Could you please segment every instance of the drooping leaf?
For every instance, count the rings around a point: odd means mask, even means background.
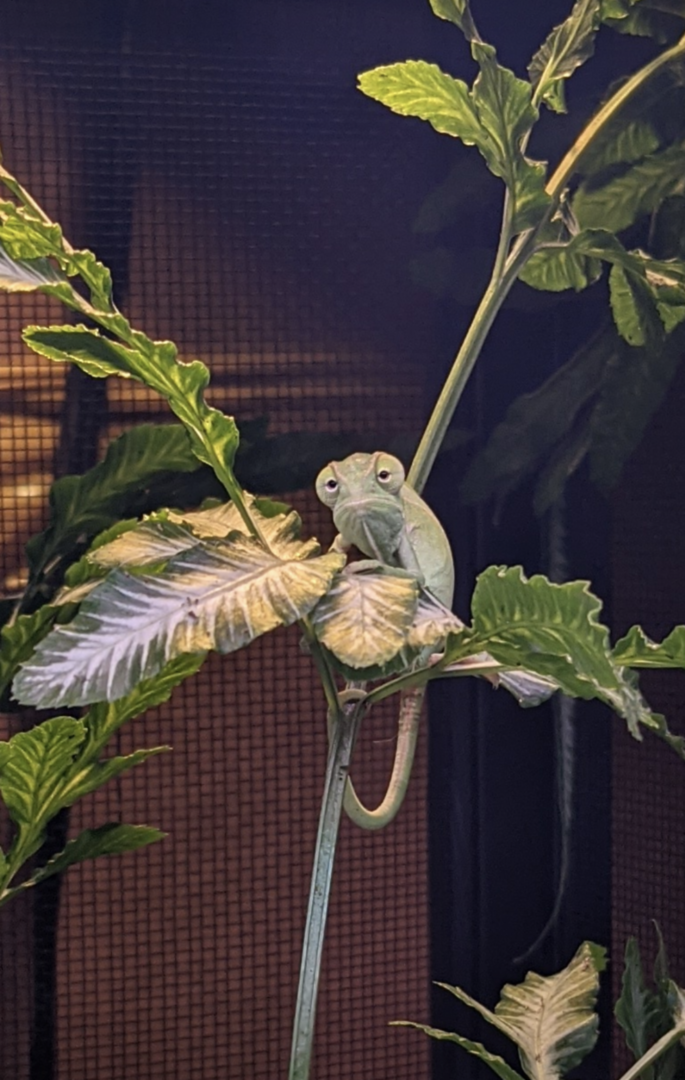
[[[524,155],[520,145],[537,119],[537,110],[532,101],[532,89],[528,82],[517,78],[513,72],[499,64],[493,47],[475,40],[471,46],[473,55],[481,69],[472,89],[473,103],[486,136],[476,142],[491,171],[505,181],[512,197],[514,232],[538,223],[550,201],[545,191],[545,164],[531,160]]]
[[[416,1029],[437,1040],[454,1042],[471,1054],[477,1057],[487,1065],[503,1080],[522,1080],[521,1074],[507,1064],[505,1060],[498,1055],[492,1054],[480,1043],[468,1039],[460,1035],[432,1027],[408,1021],[391,1021],[391,1026],[402,1026]]]
[[[70,717],[57,717],[40,724],[28,731],[16,733],[9,741],[9,750],[0,768],[0,793],[12,819],[21,829],[31,833],[34,840],[25,857],[36,851],[41,842],[41,831],[48,820],[64,805],[63,798],[67,774],[86,736],[83,722]]]
[[[421,588],[417,607],[407,635],[407,643],[410,648],[436,650],[440,648],[448,634],[459,632],[464,626],[463,622],[431,594]]]
[[[20,888],[30,887],[49,877],[62,872],[76,863],[102,856],[118,855],[133,851],[163,839],[167,834],[154,827],[139,825],[134,826],[116,823],[109,823],[94,829],[85,829],[75,838],[67,843],[66,847],[35,873]]]
[[[453,23],[461,29],[468,41],[476,40],[478,36],[470,9],[469,0],[429,0],[433,13],[437,16]]]
[[[11,292],[24,292],[35,291],[47,285],[62,281],[64,276],[45,258],[13,259],[0,241],[0,290]],[[0,236],[3,234],[0,228]]]
[[[393,659],[407,643],[407,637],[417,608],[419,591],[417,582],[411,575],[384,567],[372,560],[365,560],[361,563],[356,563],[340,574],[330,590],[317,605],[312,614],[312,624],[317,637],[328,650],[344,664],[355,669],[365,669],[384,665]]]
[[[620,232],[634,223],[638,218],[655,210],[664,199],[680,188],[685,167],[685,143],[678,142],[663,150],[652,154],[601,186],[595,187],[590,183],[581,185],[573,200],[573,210],[581,228],[597,228]]]
[[[600,0],[576,0],[570,14],[563,23],[555,27],[531,61],[528,72],[538,100],[543,101],[554,111],[559,113],[566,112],[564,96],[564,81],[593,54],[595,38],[600,22]]]
[[[557,974],[545,978],[529,971],[523,983],[505,986],[494,1012],[483,1006],[459,988],[439,983],[459,1000],[475,1010],[487,1021],[510,1038],[518,1046],[522,1067],[530,1080],[556,1080],[577,1065],[595,1047],[598,1031],[598,1018],[595,1008],[599,984],[598,974],[605,968],[605,949],[586,941],[579,949],[567,967]]]
[[[361,74],[359,78],[359,88],[363,93],[385,105],[397,114],[427,120],[436,131],[459,138],[468,145],[479,144],[484,138],[483,129],[466,84],[461,80],[455,79],[441,70],[436,64],[411,60],[379,67]]]
[[[335,572],[341,568],[345,558],[335,553],[315,555],[315,542],[300,542],[297,514],[262,520],[260,525],[269,535],[270,551],[252,538],[235,532],[226,540],[208,540],[172,558],[161,573],[133,575],[117,569],[88,594],[75,621],[45,639],[30,662],[22,667],[14,682],[14,695],[21,701],[45,707],[117,699],[130,692],[139,679],[153,677],[170,660],[182,653],[235,650],[278,625],[289,625],[307,614],[329,587]]]
[[[685,11],[681,0],[642,0],[638,3],[634,0],[602,0],[606,24],[620,33],[652,38],[661,44],[672,41],[682,34]]]

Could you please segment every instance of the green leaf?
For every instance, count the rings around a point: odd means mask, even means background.
[[[478,34],[474,24],[468,0],[429,0],[432,11],[437,16],[453,23],[461,29],[467,39],[471,41],[478,38]]]
[[[44,259],[51,256],[58,257],[63,254],[63,240],[62,231],[59,225],[45,221],[33,211],[25,207],[19,206],[8,200],[0,200],[0,242],[11,259],[20,262],[27,260]]]
[[[32,574],[36,574],[42,566],[60,557],[71,558],[98,534],[117,523],[116,528],[122,528],[118,519],[146,511],[150,490],[174,472],[192,472],[198,469],[197,457],[192,453],[186,430],[179,424],[157,425],[142,424],[126,432],[110,444],[103,461],[81,476],[67,476],[53,483],[50,494],[51,519],[48,528],[29,542],[27,549]]]
[[[483,1045],[456,1034],[428,1026],[408,1021],[392,1021],[390,1026],[402,1026],[414,1028],[437,1040],[454,1042],[471,1054],[477,1057],[487,1065],[503,1080],[522,1080],[521,1074],[509,1066],[503,1058],[487,1051]]]
[[[361,669],[384,665],[393,659],[407,642],[407,637],[417,609],[419,590],[417,582],[411,575],[382,566],[372,560],[364,560],[350,566],[337,577],[332,587],[316,606],[312,614],[312,624],[315,634],[326,648],[344,664],[352,668]]]
[[[634,626],[614,645],[613,656],[615,663],[634,668],[685,668],[685,626],[676,626],[660,645],[652,641],[639,626]]]
[[[14,693],[21,702],[50,706],[118,699],[131,691],[139,679],[153,677],[168,661],[183,653],[234,651],[279,625],[289,625],[308,614],[330,585],[345,559],[336,553],[316,556],[316,541],[299,541],[299,519],[296,514],[259,520],[270,549],[266,551],[258,541],[236,532],[226,540],[207,540],[171,559],[163,572],[156,575],[115,570],[88,594],[74,622],[45,638],[30,662],[22,667],[14,682]]]
[[[359,75],[358,87],[364,94],[382,103],[399,115],[410,116],[428,121],[437,132],[447,134],[460,139],[467,145],[479,144],[486,136],[465,83],[446,74],[436,65],[421,61],[410,60],[376,68]]]
[[[595,1047],[598,1031],[598,1020],[595,1007],[599,984],[598,973],[605,968],[604,949],[585,941],[568,966],[556,975],[545,977],[529,972],[522,984],[504,986],[500,999],[493,1013],[458,988],[439,983],[459,1000],[475,1010],[491,1024],[510,1038],[518,1048],[523,1068],[530,1080],[555,1080],[574,1068]]]
[[[35,291],[44,287],[64,280],[63,276],[46,258],[12,259],[4,246],[0,242],[0,290],[11,292],[24,292]],[[3,234],[0,228],[0,236]]]
[[[601,275],[601,262],[597,257],[578,250],[571,242],[561,246],[538,250],[529,259],[519,274],[519,279],[534,289],[557,292],[572,288],[577,292],[596,282]]]
[[[579,171],[586,176],[594,175],[611,166],[619,164],[632,164],[655,153],[660,145],[659,137],[650,122],[639,118],[629,121],[622,119],[615,123],[607,126],[583,155],[579,163]]]
[[[40,640],[49,632],[57,615],[56,608],[45,605],[33,614],[20,616],[11,624],[5,625],[0,632],[0,698],[11,682],[20,664],[29,658]]]
[[[685,168],[685,143],[679,142],[658,153],[654,153],[616,177],[599,187],[586,183],[580,186],[573,200],[573,211],[581,227],[603,229],[619,232],[629,227],[640,217],[653,212],[663,200],[680,189]]]
[[[0,769],[0,793],[12,820],[34,837],[34,843],[26,853],[26,858],[40,846],[42,829],[47,821],[65,804],[62,800],[67,776],[85,738],[85,729],[82,721],[67,717],[57,717],[39,724],[29,731],[16,733],[9,741],[9,751]]]
[[[538,100],[543,101],[556,113],[567,112],[564,97],[564,81],[593,54],[595,38],[600,22],[600,0],[576,0],[570,15],[563,23],[554,28],[529,65],[528,72]]]
[[[522,153],[521,144],[537,119],[538,113],[532,101],[532,89],[529,83],[516,77],[513,72],[497,63],[494,47],[474,40],[472,44],[472,52],[481,69],[472,89],[472,99],[486,136],[478,140],[477,144],[491,171],[505,181],[512,197],[514,231],[520,231],[538,222],[549,204],[549,197],[545,191],[545,163],[531,161]]]
[[[661,327],[657,317],[653,299],[643,278],[615,263],[611,269],[609,280],[611,307],[615,322],[620,334],[632,346],[643,346],[650,340],[657,338]]]
[[[633,0],[602,0],[604,19],[607,25],[621,33],[654,38],[657,42],[665,43],[675,39],[682,34],[685,11],[681,0],[643,0],[638,4]]]
[[[145,762],[148,758],[170,751],[171,747],[163,745],[150,748],[140,749],[126,755],[112,757],[105,760],[92,762],[84,767],[73,770],[65,787],[63,797],[63,805],[69,806],[79,799],[97,790],[110,780],[118,777],[132,768]]]
[[[134,826],[116,823],[109,823],[94,829],[86,829],[68,843],[66,847],[30,878],[22,887],[30,887],[49,877],[62,872],[76,863],[102,856],[118,855],[132,851],[163,839],[167,834],[154,827],[138,825]]]
[[[654,1040],[654,1031],[656,1019],[656,1003],[654,995],[645,985],[638,945],[635,937],[630,937],[626,945],[621,994],[615,1005],[614,1014],[625,1035],[627,1044],[636,1060],[642,1057]]]

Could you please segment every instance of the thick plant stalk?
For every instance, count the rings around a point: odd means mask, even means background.
[[[312,1049],[322,952],[338,832],[351,757],[362,714],[362,704],[359,700],[339,710],[329,744],[329,751],[316,845],[307,916],[304,935],[298,992],[293,1030],[289,1075],[289,1080],[308,1080]]]

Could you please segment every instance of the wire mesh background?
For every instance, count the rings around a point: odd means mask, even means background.
[[[425,162],[408,169],[401,132],[360,108],[350,85],[342,92],[334,70],[302,71],[237,55],[64,46],[55,41],[44,47],[5,47],[0,56],[0,132],[5,160],[77,244],[90,245],[115,271],[115,295],[133,322],[152,336],[174,338],[184,359],[200,355],[212,369],[210,401],[243,419],[267,415],[271,430],[376,431],[380,434],[418,429],[422,403],[420,355],[430,337],[430,306],[408,282],[409,227]],[[70,833],[111,820],[156,824],[170,833],[163,843],[133,855],[84,865],[65,877],[60,899],[55,990],[58,1076],[66,1080],[269,1077],[285,1074],[310,867],[325,760],[324,700],[296,632],[283,631],[232,657],[215,658],[163,708],[132,724],[117,737],[117,754],[142,745],[171,744],[173,749],[72,809]],[[393,1017],[427,1018],[428,958],[424,747],[406,806],[393,830],[376,836],[343,826],[325,956],[315,1076],[414,1078],[428,1073],[426,1041],[386,1027]],[[5,593],[22,585],[23,543],[45,522],[45,495],[64,439],[106,441],[136,420],[167,418],[160,402],[130,382],[107,385],[105,409],[98,399],[102,384],[67,385],[65,371],[22,349],[22,325],[64,321],[59,306],[45,300],[2,296],[0,311],[2,578]],[[23,1080],[29,1076],[33,978],[51,983],[49,973],[34,970],[29,897],[4,908],[0,922],[1,1075]],[[395,737],[391,706],[374,720],[357,751],[359,785],[370,800],[381,796]],[[332,529],[310,495],[294,496],[312,532],[329,541]],[[1,736],[17,728],[17,718],[7,716]]]

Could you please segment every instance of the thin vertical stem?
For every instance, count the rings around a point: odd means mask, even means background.
[[[307,917],[304,934],[298,993],[295,1013],[289,1073],[289,1080],[308,1080],[311,1059],[322,952],[338,832],[351,757],[363,710],[361,702],[356,702],[339,710],[331,739],[316,843]]]

